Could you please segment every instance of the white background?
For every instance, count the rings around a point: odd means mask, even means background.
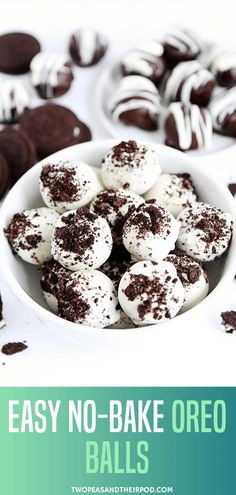
[[[199,315],[198,319],[187,324],[181,330],[181,342],[178,334],[166,336],[166,345],[161,348],[153,347],[152,342],[137,339],[134,346],[120,346],[115,342],[106,347],[86,340],[73,342],[61,336],[59,329],[44,325],[15,299],[0,276],[0,286],[4,304],[4,313],[7,325],[0,333],[0,346],[10,341],[26,340],[30,348],[18,355],[6,357],[0,354],[0,385],[7,385],[115,385],[157,386],[172,385],[235,385],[235,336],[225,335],[220,329],[220,320],[219,313],[223,310],[236,308],[236,284],[234,281],[218,306],[206,315]],[[156,35],[174,24],[188,25],[194,28],[204,37],[236,42],[235,28],[236,0],[200,0],[196,1],[166,0],[76,0],[38,1],[8,0],[1,3],[1,32],[12,30],[25,30],[39,37],[43,46],[61,49],[66,46],[69,35],[74,28],[81,26],[94,26],[106,33],[111,41],[110,52],[101,65],[91,69],[76,69],[77,81],[70,93],[60,101],[74,109],[76,113],[91,126],[94,138],[105,138],[106,134],[95,119],[91,102],[91,95],[97,76],[104,66],[124,47],[131,44],[133,39]],[[212,347],[204,347],[204,336],[205,330],[212,335]],[[211,163],[212,173],[224,176],[224,162],[220,168]],[[224,179],[227,183],[230,173],[229,169]]]

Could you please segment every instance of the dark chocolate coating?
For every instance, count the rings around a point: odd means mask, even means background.
[[[165,73],[167,67],[166,64],[164,57],[158,57],[155,62],[149,63],[150,68],[152,68],[152,75],[148,77],[157,87],[159,86],[162,80]],[[138,75],[143,76],[143,74],[133,70],[130,71],[126,69],[126,68],[122,63],[121,68],[122,74],[125,76],[134,75]]]
[[[38,41],[32,36],[28,34],[19,32],[14,32],[12,33],[8,33],[0,36],[0,71],[5,73],[14,74],[21,74],[25,73],[29,71],[29,66],[32,59],[40,50],[40,45]]]
[[[153,131],[157,129],[158,127],[156,116],[151,114],[150,112],[143,108],[139,108],[139,109],[128,110],[120,114],[120,121],[127,125],[131,125],[148,131]]]
[[[0,132],[0,152],[4,157],[7,162],[9,167],[10,177],[10,182],[12,186],[37,160],[36,153],[34,143],[30,139],[23,131],[9,128],[6,128]]]
[[[57,151],[70,146],[91,140],[91,133],[89,129],[84,123],[80,121],[74,113],[66,107],[50,103],[26,111],[21,119],[20,123],[21,127],[30,137],[34,143],[37,151],[40,157],[45,157]]]
[[[2,198],[6,192],[8,190],[10,181],[9,172],[9,168],[7,163],[5,159],[1,154],[0,156],[0,199],[2,199]],[[1,305],[1,299],[0,301],[0,307]]]

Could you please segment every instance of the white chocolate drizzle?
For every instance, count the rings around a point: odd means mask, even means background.
[[[141,75],[147,77],[151,77],[153,72],[152,65],[156,63],[158,59],[162,56],[164,51],[163,47],[159,42],[155,41],[151,41],[139,46],[135,49],[129,51],[123,58],[121,62],[124,69],[128,72],[136,72]]]
[[[169,33],[168,33],[165,39],[165,43],[172,46],[177,49],[182,53],[184,54],[190,51],[194,54],[198,54],[200,50],[200,46],[193,34],[188,31],[179,29],[174,29]]]
[[[212,125],[210,113],[207,109],[201,109],[196,105],[183,106],[179,101],[174,103],[170,104],[169,108],[170,112],[173,117],[175,121],[176,130],[178,135],[179,147],[183,150],[188,150],[191,146],[193,133],[196,137],[197,142],[199,148],[211,149],[212,140]]]
[[[24,111],[29,105],[29,97],[27,92],[23,84],[19,81],[15,81],[8,79],[10,80],[2,80],[0,83],[0,122],[10,122],[14,120],[18,120]],[[13,118],[13,112],[14,114],[14,119]]]
[[[53,97],[53,89],[57,87],[60,81],[59,80],[61,74],[67,74],[71,72],[71,68],[65,64],[69,64],[69,60],[67,54],[53,53],[48,53],[40,52],[35,56],[31,62],[30,66],[32,83],[35,88],[41,86],[45,87],[45,93],[47,98]]]
[[[93,63],[96,52],[102,49],[106,50],[107,44],[107,39],[102,34],[91,29],[86,28],[82,28],[73,33],[73,37],[76,43],[77,51],[80,58],[81,65],[89,65]]]
[[[228,115],[232,115],[236,110],[236,86],[228,90],[223,91],[212,99],[209,105],[209,109],[213,122],[213,126],[215,130],[221,130],[224,123],[225,119]]]
[[[175,100],[180,86],[182,84],[180,99],[183,103],[189,103],[191,98],[191,94],[193,89],[197,90],[197,89],[206,84],[213,79],[213,75],[206,69],[197,61],[188,61],[179,63],[173,70],[170,75],[167,81],[164,93],[165,100],[168,102]]]
[[[109,110],[112,114],[114,122],[115,121],[119,120],[121,114],[128,111],[143,108],[158,117],[160,110],[160,99],[158,90],[150,80],[141,76],[127,76],[122,78],[117,89],[109,101],[108,106]]]

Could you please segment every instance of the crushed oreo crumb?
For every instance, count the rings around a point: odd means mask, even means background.
[[[236,311],[230,310],[232,311],[223,312],[221,313],[222,323],[224,326],[226,330],[226,333],[230,333],[232,334],[235,330],[236,332]]]
[[[4,345],[1,350],[2,353],[6,355],[12,355],[22,351],[28,348],[28,346],[22,342],[14,342],[10,343],[9,341],[9,343]]]

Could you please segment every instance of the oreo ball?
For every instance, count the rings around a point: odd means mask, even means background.
[[[30,139],[23,131],[9,128],[6,128],[0,132],[0,154],[4,157],[7,162],[9,168],[10,180],[10,185],[13,185],[37,160],[36,156],[36,152],[34,144]]]
[[[81,28],[74,32],[70,38],[69,49],[72,58],[75,64],[81,67],[88,67],[97,64],[105,54],[107,50],[108,46],[108,41],[104,35],[96,31],[91,29]]]
[[[193,60],[197,58],[201,51],[200,44],[195,34],[185,29],[174,29],[166,35],[164,42],[164,53],[166,58],[171,66],[173,66],[180,62],[186,61]]]

